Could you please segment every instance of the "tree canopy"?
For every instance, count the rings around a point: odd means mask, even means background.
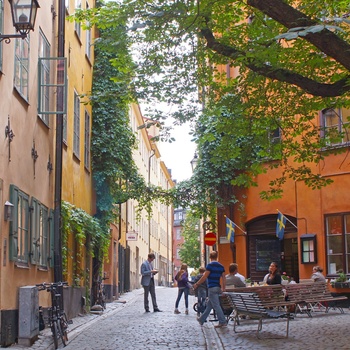
[[[200,223],[199,219],[193,216],[191,212],[187,212],[182,228],[182,232],[181,234],[184,239],[184,241],[181,245],[179,253],[182,263],[186,263],[188,266],[196,269],[200,267],[200,258],[201,254],[200,249],[200,238],[199,240],[200,233],[200,229],[199,227]]]
[[[133,56],[133,66],[128,71],[129,87],[138,101],[147,105],[146,116],[161,122],[171,115],[177,123],[194,121],[193,139],[197,142],[200,162],[192,179],[178,186],[177,198],[196,199],[199,206],[204,206],[210,193],[209,204],[216,205],[235,198],[224,198],[218,189],[223,185],[253,186],[255,175],[268,171],[268,167],[280,167],[282,175],[277,179],[271,180],[270,187],[260,195],[266,199],[279,197],[282,192],[282,187],[288,177],[303,181],[310,187],[319,188],[330,182],[318,174],[313,165],[325,160],[324,150],[327,145],[327,137],[321,137],[321,127],[314,121],[318,111],[328,108],[349,107],[350,33],[350,6],[347,0],[320,1],[316,0],[247,0],[243,1],[223,0],[180,1],[154,0],[126,0],[106,3],[97,9],[76,13],[79,20],[87,18],[90,24],[95,24],[101,29],[124,25],[128,35],[128,50]],[[283,134],[279,142],[275,143],[271,141],[276,130]],[[114,60],[113,64],[119,69],[125,68],[125,60]],[[161,103],[170,106],[166,111],[159,107]],[[327,152],[341,152],[339,148]],[[265,159],[275,160],[266,164]]]

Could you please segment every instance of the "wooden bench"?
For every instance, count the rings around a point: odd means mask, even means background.
[[[246,331],[237,332],[236,327],[246,320],[247,317],[250,320],[258,320],[257,337],[260,338],[260,333],[262,329],[263,321],[265,319],[277,319],[284,318],[286,321],[286,334],[283,338],[287,338],[289,334],[289,327],[290,313],[286,311],[274,311],[270,309],[265,307],[257,293],[242,292],[226,292],[222,294],[228,296],[235,311],[233,319],[234,319],[234,332],[238,333]],[[272,337],[275,338],[280,338],[282,337]]]
[[[290,302],[286,302],[285,297],[285,293],[282,291],[284,290],[283,286],[279,284],[280,285],[270,285],[253,287],[237,288],[233,288],[227,287],[226,292],[249,293],[256,293],[259,297],[262,303],[266,307],[283,307],[289,305],[294,305]]]
[[[339,309],[341,313],[345,313],[343,309],[337,302],[347,300],[347,296],[340,296],[336,297],[332,295],[328,288],[328,284],[324,282],[310,282],[312,283],[293,284],[289,284],[284,286],[286,290],[288,300],[296,304],[296,311],[304,312],[308,314],[308,316],[312,317],[311,311],[312,312],[319,308],[324,308],[326,313],[328,312],[330,308],[335,308]]]

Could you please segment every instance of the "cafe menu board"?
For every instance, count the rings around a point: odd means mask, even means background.
[[[264,271],[268,272],[269,266],[272,261],[276,262],[280,267],[280,259],[281,255],[280,242],[278,239],[265,240],[261,240],[257,239],[256,242],[256,271]]]

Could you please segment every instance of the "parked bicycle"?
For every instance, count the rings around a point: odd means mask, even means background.
[[[99,277],[99,278],[96,282],[96,296],[95,305],[99,305],[104,309],[106,309],[106,296],[105,289],[103,281],[108,279],[109,278],[104,275],[103,277]]]
[[[52,332],[54,343],[55,349],[58,349],[58,346],[62,344],[66,346],[68,339],[67,333],[68,325],[74,323],[70,320],[68,320],[64,310],[61,309],[62,301],[62,296],[58,290],[69,284],[67,282],[45,283],[37,284],[36,285],[39,291],[45,290],[51,294],[51,306],[48,310],[48,322]]]

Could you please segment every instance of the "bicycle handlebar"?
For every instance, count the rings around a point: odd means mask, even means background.
[[[42,282],[44,283],[36,284],[36,287],[38,287],[39,291],[42,290],[47,290],[52,288],[53,287],[55,288],[63,286],[68,286],[68,282],[50,282],[52,283]]]

